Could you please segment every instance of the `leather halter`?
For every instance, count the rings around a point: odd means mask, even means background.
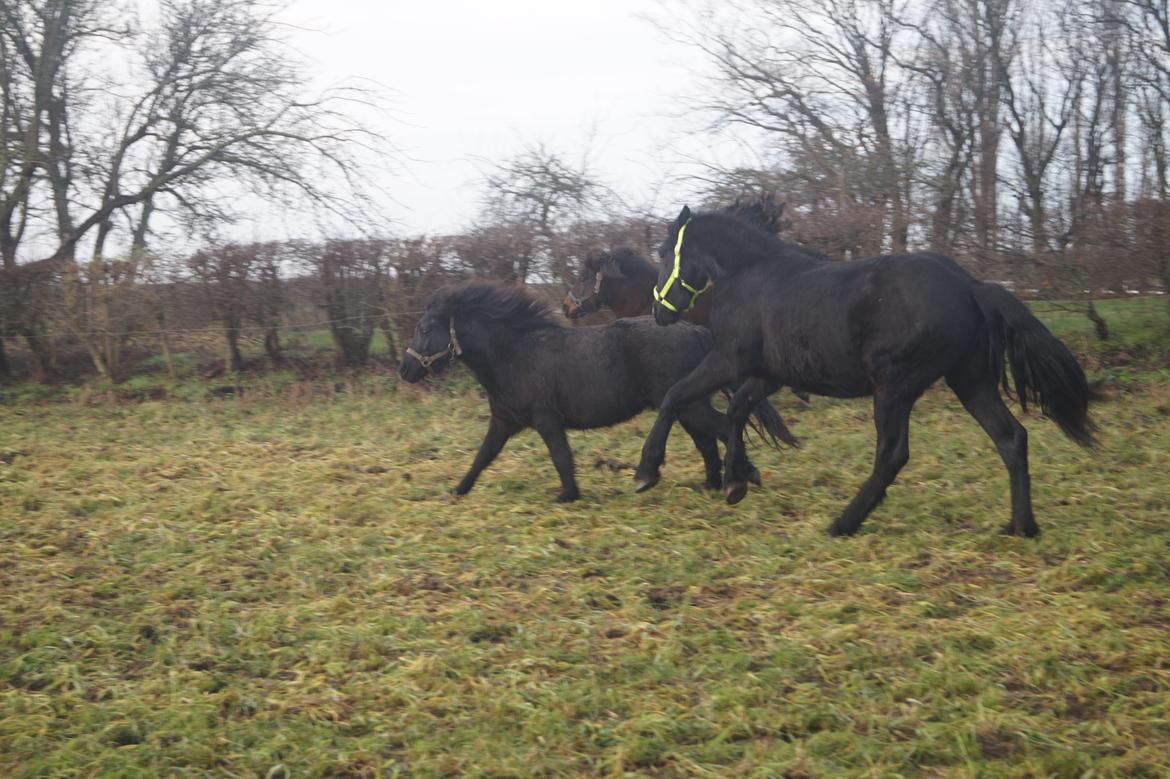
[[[572,289],[569,290],[568,297],[577,307],[577,309],[583,308],[586,303],[592,300],[600,294],[600,290],[604,279],[604,272],[599,270],[596,274],[595,281],[592,294],[583,300],[578,298]],[[570,313],[570,319],[572,314],[577,312],[576,311]]]
[[[429,369],[432,364],[441,359],[450,355],[457,359],[463,352],[456,335],[454,323],[454,317],[452,316],[449,322],[449,331],[450,339],[448,345],[442,350],[433,354],[424,356],[411,347],[406,348],[406,354],[413,357],[418,360],[424,369]]]

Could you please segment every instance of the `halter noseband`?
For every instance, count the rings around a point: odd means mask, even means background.
[[[697,298],[711,287],[711,280],[702,288],[698,289],[687,283],[682,277],[680,269],[681,263],[681,252],[685,231],[691,220],[689,219],[680,227],[675,246],[673,268],[661,291],[655,285],[653,295],[656,302],[674,313],[680,313],[679,309],[666,299],[672,285],[677,280],[681,286],[691,294],[690,301],[682,311],[689,311],[694,308]]]
[[[406,354],[413,357],[418,360],[424,369],[429,369],[432,364],[441,359],[449,355],[458,358],[463,352],[456,335],[453,314],[449,322],[449,331],[450,339],[448,345],[442,350],[433,354],[424,356],[411,347],[406,348]]]

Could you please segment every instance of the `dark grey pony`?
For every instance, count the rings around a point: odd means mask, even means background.
[[[614,425],[660,403],[668,389],[697,366],[712,344],[708,330],[688,325],[667,329],[656,326],[650,317],[622,320],[603,326],[569,328],[526,288],[473,280],[437,290],[429,299],[399,370],[403,380],[414,383],[431,371],[439,372],[457,358],[462,359],[488,393],[491,414],[487,434],[469,470],[454,491],[461,496],[471,489],[480,473],[492,462],[509,438],[525,428],[534,427],[546,444],[562,483],[557,502],[574,501],[579,495],[566,429],[587,429]],[[704,396],[677,408],[677,417],[704,459],[707,487],[720,488],[722,467],[716,440],[727,441],[730,423]],[[755,417],[771,441],[795,442],[775,409],[764,400]],[[758,483],[758,474],[740,448],[735,462],[738,472]]]
[[[852,501],[828,528],[831,535],[853,534],[879,501],[909,457],[908,430],[912,406],[928,387],[942,377],[994,442],[1010,475],[1012,519],[1005,532],[1034,537],[1039,531],[1031,505],[1026,431],[1007,408],[998,389],[1002,380],[1006,390],[1005,355],[1021,405],[1033,400],[1075,443],[1092,445],[1093,426],[1088,417],[1089,388],[1074,355],[1017,298],[1001,286],[978,281],[949,258],[932,252],[891,255],[853,262],[826,263],[729,214],[713,212],[693,214],[685,207],[670,227],[659,251],[661,262],[654,317],[661,324],[673,324],[699,293],[710,297],[710,327],[716,344],[699,366],[667,393],[655,424],[644,445],[636,480],[640,490],[654,485],[672,421],[678,409],[719,387],[747,380],[728,412],[736,429],[726,450],[730,465],[725,486],[729,503],[742,499],[747,487],[735,464],[745,410],[780,386],[836,397],[873,396],[877,444],[873,471]]]

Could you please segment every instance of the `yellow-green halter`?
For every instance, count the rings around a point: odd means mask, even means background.
[[[685,231],[691,220],[689,219],[679,228],[674,254],[674,262],[672,271],[660,292],[656,285],[653,291],[655,301],[672,312],[680,313],[677,307],[670,303],[666,298],[673,283],[677,280],[684,289],[691,293],[691,298],[684,311],[689,311],[694,308],[697,298],[711,287],[710,279],[702,289],[696,289],[685,281],[681,276],[680,270],[681,260],[681,252]]]

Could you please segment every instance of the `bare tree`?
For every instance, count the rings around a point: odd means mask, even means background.
[[[831,196],[830,204],[844,214],[855,204],[873,205],[883,212],[890,247],[904,251],[909,239],[910,210],[908,178],[913,154],[908,145],[910,131],[905,102],[899,99],[898,90],[903,81],[895,51],[906,28],[900,22],[901,7],[892,0],[769,0],[761,4],[721,6],[700,11],[689,40],[705,52],[717,71],[713,85],[702,105],[716,114],[719,124],[741,124],[761,131],[785,153],[794,168],[819,181],[821,190]],[[880,245],[858,247],[859,252],[876,252]]]
[[[607,190],[593,177],[586,160],[575,166],[541,144],[537,144],[502,162],[486,179],[482,224],[488,228],[504,228],[527,243],[515,265],[515,281],[526,282],[532,275],[547,278],[565,278],[569,262],[557,249],[557,232],[567,223],[594,214],[605,202]]]
[[[320,305],[325,312],[340,362],[344,367],[359,367],[368,363],[370,345],[377,328],[387,329],[389,314],[389,262],[385,245],[379,240],[330,240],[321,245],[306,247],[304,257],[315,270],[320,282],[321,298]]]
[[[94,274],[116,266],[104,261],[114,235],[124,241],[113,256],[127,258],[146,247],[155,215],[166,210],[198,222],[225,220],[233,211],[222,192],[245,189],[286,201],[298,199],[342,215],[371,211],[340,202],[341,189],[350,199],[366,197],[357,177],[358,154],[378,140],[351,120],[345,108],[371,95],[347,89],[309,98],[303,94],[304,77],[293,54],[278,37],[277,8],[258,0],[160,0],[158,23],[148,28],[129,23],[114,0],[0,0],[0,74],[4,80],[2,127],[5,155],[0,171],[0,255],[6,268],[15,267],[21,254],[40,250],[27,241],[35,231],[60,272],[87,279],[65,303],[80,308],[65,321],[82,322],[84,309],[93,308],[82,293],[109,285]],[[82,240],[91,240],[94,262],[84,274],[75,265]],[[133,54],[129,76],[99,67],[104,58],[119,60]],[[9,316],[28,330],[37,319],[26,307]]]
[[[224,371],[228,373],[239,371],[243,366],[244,361],[240,348],[240,342],[249,307],[250,285],[256,258],[252,247],[236,244],[231,244],[198,251],[188,261],[188,268],[200,289],[205,310],[212,314],[221,327],[224,338]]]

